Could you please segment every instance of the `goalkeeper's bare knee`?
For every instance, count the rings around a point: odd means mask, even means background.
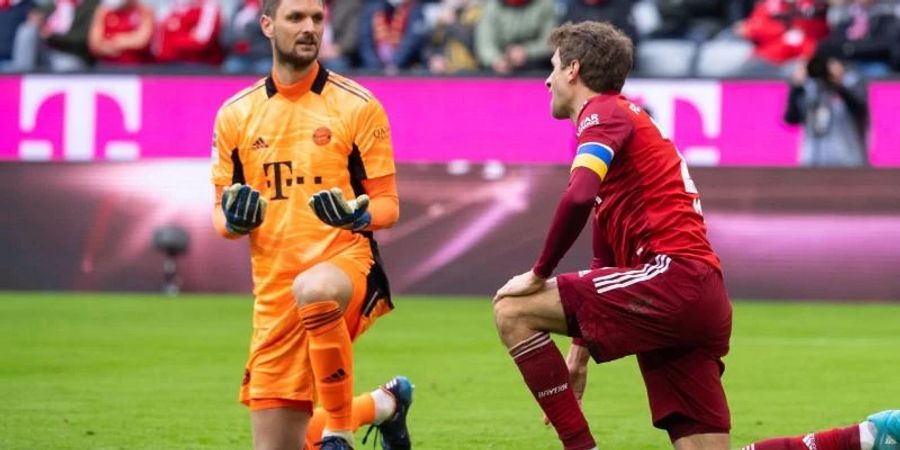
[[[339,268],[332,264],[324,263],[315,266],[297,276],[293,282],[292,291],[294,299],[299,306],[304,306],[314,303],[329,301],[337,301],[343,309],[351,299],[353,292],[353,286],[348,276]]]

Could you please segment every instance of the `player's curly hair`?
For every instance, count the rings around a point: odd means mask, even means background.
[[[613,91],[620,92],[633,65],[633,44],[630,38],[617,28],[605,22],[586,21],[578,23],[567,23],[560,26],[553,31],[550,38],[550,45],[559,49],[561,66],[567,66],[574,60],[578,60],[580,65],[579,76],[586,86],[596,92]]]

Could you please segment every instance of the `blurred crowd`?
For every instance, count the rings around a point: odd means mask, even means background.
[[[670,77],[791,77],[815,55],[842,61],[867,78],[891,77],[900,72],[900,0],[331,0],[325,0],[327,28],[320,57],[332,70],[395,73],[465,74],[490,72],[501,74],[548,70],[550,53],[546,40],[554,26],[568,21],[607,20],[625,31],[636,43],[635,72],[640,75]],[[0,0],[0,72],[137,71],[223,71],[229,73],[266,73],[270,68],[270,48],[258,25],[262,0]]]

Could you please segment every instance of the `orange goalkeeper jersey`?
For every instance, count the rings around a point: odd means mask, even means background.
[[[292,282],[299,273],[338,254],[349,254],[373,258],[369,239],[366,234],[355,233],[325,225],[317,218],[307,203],[312,194],[335,186],[341,188],[348,200],[363,192],[362,180],[394,175],[395,169],[388,119],[381,105],[370,92],[351,80],[330,72],[316,64],[307,78],[289,86],[282,85],[271,75],[229,99],[219,110],[215,125],[212,181],[218,188],[241,182],[254,187],[269,201],[263,224],[250,234],[255,304],[254,326],[265,328],[295,304],[290,299]]]

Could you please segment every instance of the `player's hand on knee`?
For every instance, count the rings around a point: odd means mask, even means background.
[[[533,271],[529,270],[528,272],[516,276],[511,279],[502,287],[498,290],[494,297],[495,302],[504,297],[521,296],[532,294],[540,290],[545,284],[547,280],[536,275]]]
[[[335,187],[329,190],[323,190],[311,196],[308,203],[310,207],[321,221],[331,226],[356,231],[363,229],[371,223],[371,215],[368,211],[369,199],[367,195],[363,194],[352,200],[346,201],[340,188]]]
[[[259,191],[245,184],[234,184],[223,190],[221,202],[226,221],[226,228],[232,233],[244,235],[259,227],[264,219],[267,203]]]

